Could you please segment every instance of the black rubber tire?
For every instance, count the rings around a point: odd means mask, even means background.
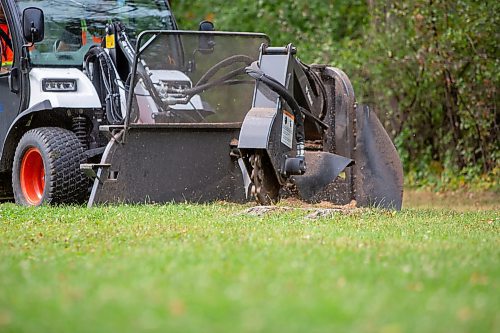
[[[47,204],[63,204],[82,203],[88,194],[88,186],[89,182],[87,178],[80,169],[80,164],[85,161],[84,149],[74,133],[65,129],[54,127],[41,127],[26,132],[19,142],[14,157],[12,173],[12,185],[14,194],[15,202],[22,205],[29,206],[35,205],[28,201],[23,192],[21,185],[20,175],[21,163],[26,152],[31,148],[38,149],[42,157],[44,170],[45,174],[44,179],[45,183],[41,200],[36,206]]]

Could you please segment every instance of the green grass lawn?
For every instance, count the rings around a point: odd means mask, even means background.
[[[225,204],[100,207],[91,209],[73,207],[28,209],[4,203],[0,209],[0,332],[315,332],[500,332],[500,264],[499,211],[454,212],[447,210],[405,210],[397,213],[371,210],[357,211],[349,215],[337,213],[329,217],[312,220],[306,218],[307,212],[300,209],[271,212],[261,217],[242,214],[247,206]]]

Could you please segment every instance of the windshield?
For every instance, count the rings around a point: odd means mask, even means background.
[[[30,49],[31,62],[35,66],[81,66],[85,54],[92,45],[100,45],[105,35],[105,28],[107,23],[121,21],[125,26],[129,37],[133,42],[140,31],[155,29],[175,29],[172,16],[164,0],[16,0],[20,13],[25,8],[33,6],[43,10],[45,21],[45,39]]]
[[[134,95],[129,122],[137,124],[200,123],[241,123],[251,107],[255,84],[255,80],[245,74],[245,68],[259,58],[260,50],[263,44],[270,45],[267,36],[260,34],[219,32],[158,31],[153,32],[146,31],[140,36],[138,43],[141,49],[140,60],[137,65],[134,83]]]

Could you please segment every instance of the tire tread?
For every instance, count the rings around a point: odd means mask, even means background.
[[[41,203],[60,204],[81,203],[87,195],[89,181],[80,169],[80,164],[84,162],[85,158],[84,149],[74,133],[66,129],[55,127],[39,127],[26,132],[20,141],[14,158],[13,177],[13,184],[16,201],[23,201],[18,197],[23,195],[21,190],[16,188],[15,179],[19,179],[19,172],[18,168],[26,147],[32,145],[32,142],[38,142],[42,151],[42,155],[46,155],[50,162],[46,165],[46,189]],[[51,179],[48,184],[47,179]]]

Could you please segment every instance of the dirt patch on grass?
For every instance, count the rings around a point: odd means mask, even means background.
[[[302,210],[308,212],[306,218],[311,219],[316,219],[322,217],[328,217],[335,213],[350,214],[354,213],[360,210],[356,205],[356,200],[346,205],[335,205],[329,202],[322,202],[315,204],[309,204],[297,199],[287,199],[280,202],[279,205],[271,206],[255,206],[247,209],[242,213],[255,216],[262,216],[271,212],[295,210]]]
[[[403,204],[403,208],[451,209],[452,210],[463,211],[486,210],[500,210],[500,193],[496,192],[473,192],[465,191],[435,192],[427,190],[406,190],[404,191]]]
[[[495,210],[500,211],[500,193],[492,191],[474,192],[476,191],[458,191],[436,192],[428,190],[417,190],[405,189],[403,199],[403,209],[410,209],[414,208],[423,209],[445,209],[461,211]],[[307,203],[295,198],[287,198],[280,201],[277,205],[269,206],[254,206],[247,209],[242,213],[257,216],[262,216],[272,212],[286,211],[294,209],[303,210],[308,212],[307,218],[316,218],[330,215],[336,212],[346,214],[350,214],[361,211],[363,208],[357,207],[355,200],[346,205],[338,205],[325,201],[315,204]]]

